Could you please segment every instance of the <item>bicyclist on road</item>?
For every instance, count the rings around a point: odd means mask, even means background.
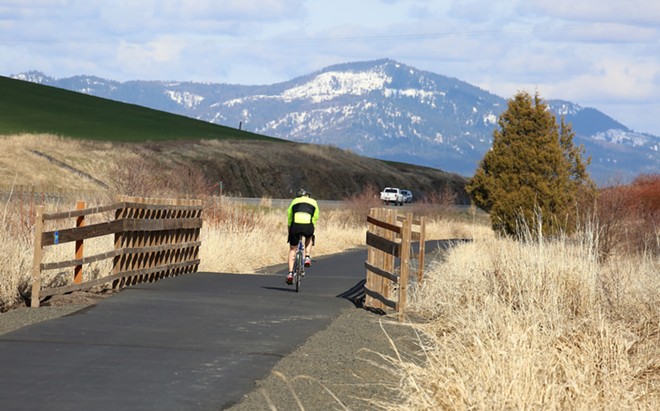
[[[317,202],[311,197],[309,192],[304,189],[300,189],[290,204],[287,211],[288,227],[288,242],[290,246],[288,261],[288,274],[285,282],[290,285],[293,281],[293,268],[297,245],[301,234],[305,236],[305,267],[311,266],[311,258],[310,254],[312,239],[319,216],[319,210]]]

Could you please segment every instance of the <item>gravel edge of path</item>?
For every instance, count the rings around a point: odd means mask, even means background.
[[[2,313],[0,313],[0,335],[8,333],[29,325],[69,315],[95,304],[97,302],[115,294],[117,292],[107,291],[102,292],[86,291],[78,291],[69,294],[52,297],[38,307],[18,307]]]
[[[73,313],[92,305],[92,303],[84,303],[67,306],[48,306],[36,308],[24,307],[17,308],[0,314],[0,335],[14,331],[26,326],[53,319],[65,316]]]
[[[266,378],[256,381],[254,390],[246,395],[241,402],[226,409],[233,411],[274,410],[360,410],[383,409],[382,404],[395,404],[402,377],[398,368],[393,366],[399,356],[405,361],[419,362],[419,340],[413,328],[406,322],[397,322],[395,318],[379,315],[362,308],[347,308],[325,329],[316,333],[289,355],[278,361]]]

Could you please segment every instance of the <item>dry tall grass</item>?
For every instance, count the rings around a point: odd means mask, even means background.
[[[287,255],[286,232],[286,209],[272,207],[272,200],[266,198],[256,207],[239,205],[216,198],[208,199],[204,212],[200,257],[202,262],[199,269],[203,271],[231,273],[254,273],[263,267],[285,263]],[[45,205],[45,212],[49,213],[74,209],[76,199],[65,197],[49,197],[42,194],[9,192],[2,206],[0,233],[0,312],[25,303],[30,292],[33,249],[34,213],[37,204]],[[317,240],[312,252],[315,257],[336,253],[364,245],[366,229],[366,217],[358,219],[354,211],[349,208],[345,210],[321,210],[321,218],[317,228]],[[70,260],[75,255],[73,243],[44,248],[44,262]],[[449,238],[455,235],[458,229],[449,220],[429,221],[428,230],[429,236]],[[113,247],[112,235],[85,241],[85,255],[93,255],[108,251]],[[55,270],[45,271],[42,275],[43,283],[49,286],[66,285],[72,281],[72,268],[68,272]],[[84,280],[93,279],[110,274],[111,266],[109,259],[82,267]],[[83,197],[89,207],[108,204],[113,200],[105,192],[98,195]],[[109,215],[96,217],[108,221],[113,217]]]
[[[411,325],[419,330],[422,356],[414,360],[388,357],[389,367],[401,375],[400,404],[379,404],[385,409],[448,409],[453,410],[476,409],[593,410],[660,409],[660,261],[649,255],[622,257],[603,261],[599,260],[594,236],[587,232],[581,241],[517,241],[492,237],[456,246],[444,262],[436,262],[426,274],[425,281],[410,302],[409,309],[423,320]]]
[[[212,202],[205,209],[205,222],[202,230],[201,271],[233,273],[255,273],[261,268],[285,263],[288,254],[286,219],[286,209],[272,208],[272,203],[265,198],[258,207],[237,206],[230,203]],[[334,254],[365,245],[366,233],[366,213],[358,219],[349,202],[349,208],[340,210],[321,210],[321,217],[316,229],[316,244],[312,250],[312,257]],[[427,238],[466,238],[474,236],[483,236],[488,229],[481,225],[477,230],[465,229],[466,225],[448,220],[429,220],[427,227]]]
[[[3,194],[4,198],[0,212],[0,312],[26,302],[31,291],[31,275],[33,251],[36,206],[43,205],[47,213],[73,210],[77,201],[67,197],[65,192],[56,196],[33,192],[11,191]],[[43,263],[73,259],[75,253],[74,243],[67,243],[54,247],[44,247]],[[84,247],[86,255],[94,255],[112,249],[114,242],[112,235],[86,240]],[[51,270],[42,272],[42,283],[49,287],[68,284],[72,278],[72,268],[70,273]],[[102,261],[85,265],[83,272],[83,279],[88,280],[107,275],[111,271],[110,261]],[[110,203],[106,192],[88,192],[85,199],[88,208]],[[87,217],[86,224],[112,220],[112,212],[98,215],[93,218]],[[46,222],[45,231],[63,227],[60,222]],[[69,225],[63,228],[69,228],[75,226],[75,220],[70,218]]]

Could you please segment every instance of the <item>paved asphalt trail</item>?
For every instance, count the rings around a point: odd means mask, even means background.
[[[344,308],[355,306],[354,299],[361,293],[365,275],[366,250],[362,249],[318,259],[309,270],[298,294],[284,282],[283,264],[277,274],[244,275],[209,273],[195,273],[132,287],[71,315],[28,326],[0,336],[0,410],[221,410],[234,404],[255,387],[255,381],[268,375],[275,363],[301,345],[313,334],[328,327]],[[439,248],[438,242],[428,242],[426,251]]]
[[[243,394],[253,390],[255,381],[267,375],[278,360],[290,353],[314,333],[327,327],[343,308],[354,306],[350,296],[360,289],[365,275],[366,250],[359,250],[319,259],[310,268],[299,293],[284,283],[284,275],[249,275],[197,273],[132,287],[72,315],[32,325],[0,336],[0,410],[220,410],[240,400]]]

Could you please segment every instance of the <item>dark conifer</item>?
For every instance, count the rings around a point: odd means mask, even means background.
[[[592,192],[594,188],[586,170],[589,160],[582,160],[583,148],[574,146],[571,126],[562,120],[560,126],[539,95],[532,96],[525,92],[518,92],[508,103],[507,109],[498,119],[499,128],[493,132],[493,148],[486,153],[473,177],[467,187],[477,206],[489,212],[494,230],[501,233],[516,234],[522,221],[537,235],[550,235],[569,230],[569,223],[574,222],[577,200]]]

